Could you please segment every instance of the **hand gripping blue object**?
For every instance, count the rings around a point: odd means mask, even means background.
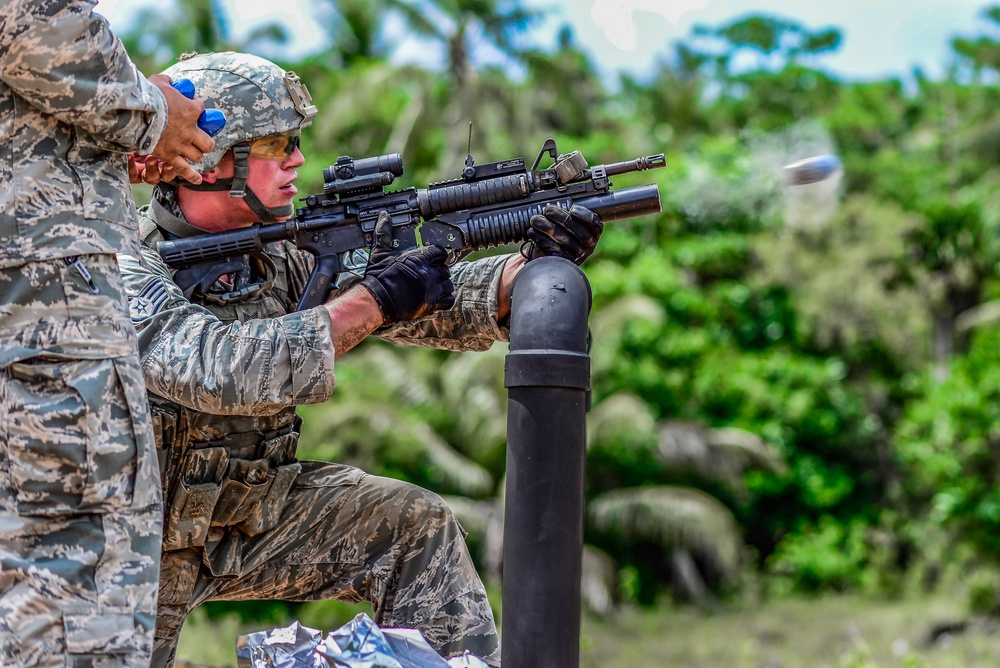
[[[198,120],[198,127],[211,136],[215,136],[226,124],[226,118],[224,114],[221,110],[214,108],[204,109]],[[193,99],[195,94],[195,88],[193,83],[188,79],[180,79],[171,84],[176,90],[189,99]]]

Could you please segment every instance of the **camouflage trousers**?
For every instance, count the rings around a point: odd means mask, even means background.
[[[125,306],[123,285],[113,255],[81,256],[82,268],[60,260],[37,262],[0,270],[0,666],[147,666],[151,654],[159,561],[162,509],[152,430],[136,346],[136,336]]]
[[[330,599],[352,602],[370,601],[381,626],[418,628],[431,645],[446,658],[468,650],[499,667],[500,647],[491,608],[464,541],[464,533],[444,501],[435,494],[409,483],[370,475],[347,465],[302,461],[302,469],[289,494],[277,528],[251,538],[230,527],[214,529],[205,547],[164,552],[153,664],[157,668],[173,665],[177,641],[185,617],[199,604],[211,600],[275,600],[304,601]]]

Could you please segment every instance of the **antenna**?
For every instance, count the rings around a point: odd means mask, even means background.
[[[475,177],[474,160],[471,154],[471,148],[473,124],[471,120],[469,123],[469,129],[468,148],[467,157],[465,161],[465,167],[462,173],[463,178],[470,180]]]

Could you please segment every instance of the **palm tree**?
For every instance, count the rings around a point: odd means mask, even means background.
[[[526,8],[520,0],[387,0],[388,4],[405,18],[408,27],[421,37],[443,46],[447,55],[447,69],[457,88],[462,91],[473,75],[474,52],[482,48],[490,48],[507,57],[518,58],[522,51],[515,45],[516,38],[539,16],[539,12]]]
[[[712,589],[733,584],[744,561],[742,538],[735,520],[729,510],[713,497],[697,489],[669,486],[646,486],[637,488],[612,490],[592,499],[588,506],[588,518],[593,529],[603,534],[607,542],[618,544],[616,552],[636,566],[640,580],[638,596],[641,602],[654,603],[659,582],[668,582],[677,598],[703,604],[710,602]]]
[[[714,592],[734,584],[741,567],[745,565],[743,540],[733,514],[719,501],[703,491],[689,487],[655,484],[601,491],[601,482],[588,473],[588,489],[599,491],[588,501],[588,535],[585,547],[581,587],[586,607],[599,614],[611,614],[620,600],[619,573],[623,566],[639,569],[639,600],[650,603],[665,582],[680,599],[710,604]],[[751,433],[733,428],[712,430],[689,423],[652,420],[650,407],[632,395],[614,395],[595,406],[588,421],[589,449],[592,453],[627,439],[639,449],[649,446],[654,454],[642,462],[658,462],[664,473],[681,474],[695,471],[706,480],[720,480],[742,490],[743,473],[752,469],[781,473],[785,466],[773,449]],[[496,498],[475,500],[456,496],[445,497],[467,531],[486,579],[495,582],[502,578],[504,485],[501,481]]]
[[[704,603],[711,601],[711,593],[732,586],[743,563],[743,540],[734,516],[724,504],[701,489],[664,482],[680,479],[701,486],[719,484],[741,497],[744,493],[744,474],[752,469],[782,474],[785,465],[775,449],[750,432],[732,427],[713,429],[691,421],[656,420],[652,407],[627,391],[608,396],[594,407],[588,419],[588,484],[591,495],[588,505],[589,535],[596,545],[612,550],[619,563],[626,563],[639,570],[639,600],[652,603],[663,582],[681,599]]]
[[[320,6],[319,22],[324,27],[332,42],[328,51],[323,56],[328,59],[332,56],[340,63],[348,67],[359,60],[385,59],[389,54],[389,50],[383,39],[383,33],[387,6],[385,0],[328,0]]]
[[[186,52],[206,52],[222,50],[236,47],[230,41],[230,35],[225,13],[219,0],[177,0],[174,7],[166,10],[162,7],[142,9],[137,15],[134,25],[122,35],[122,40],[128,52],[141,71],[148,73],[158,72],[176,60],[179,55]]]
[[[576,136],[584,136],[598,129],[594,111],[603,106],[605,92],[594,65],[586,53],[574,43],[572,33],[568,27],[563,27],[558,36],[556,51],[552,54],[535,50],[524,55],[528,72],[526,86],[530,92],[527,97],[539,123],[548,128],[549,132],[567,133]]]
[[[441,389],[439,385],[440,355],[428,350],[405,350],[385,344],[372,342],[354,351],[340,366],[338,373],[341,383],[352,388],[350,393],[336,394],[327,404],[303,407],[304,423],[301,453],[304,457],[352,464],[371,472],[404,478],[440,492],[450,492],[473,498],[482,498],[494,494],[495,480],[488,470],[454,447],[455,440],[446,438],[446,431],[435,424],[441,411]],[[370,369],[380,369],[378,374],[371,374]]]
[[[465,154],[469,121],[481,127],[505,126],[512,118],[517,124],[519,113],[515,107],[520,101],[506,71],[496,75],[477,76],[476,62],[480,53],[491,52],[515,64],[523,61],[523,51],[515,41],[538,16],[540,12],[526,8],[522,0],[386,0],[391,9],[402,17],[409,31],[427,42],[429,49],[439,48],[444,51],[449,88],[444,105],[437,110],[439,126],[444,129],[448,151],[440,156],[438,168],[449,174],[459,174]],[[511,156],[493,154],[494,147],[488,146],[489,161]],[[476,142],[478,156],[483,154],[481,141]],[[506,133],[489,133],[490,137]]]

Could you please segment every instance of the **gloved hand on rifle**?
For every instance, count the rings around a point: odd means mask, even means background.
[[[412,320],[435,311],[449,308],[455,304],[454,288],[449,269],[446,265],[447,251],[439,246],[422,246],[405,250],[394,249],[391,218],[385,210],[379,214],[375,229],[375,239],[361,284],[372,293],[382,312],[385,325]]]
[[[572,261],[580,266],[594,251],[604,227],[599,217],[587,208],[574,204],[569,211],[550,204],[543,209],[543,214],[532,216],[529,222],[530,228],[525,234],[531,243],[530,248],[526,249],[526,256],[529,261],[542,256],[558,256]]]

